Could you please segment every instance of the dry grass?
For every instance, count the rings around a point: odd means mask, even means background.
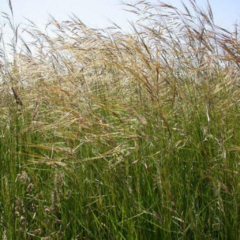
[[[238,27],[232,32],[215,25],[210,4],[204,12],[194,1],[190,0],[183,11],[164,3],[155,6],[143,0],[134,5],[125,4],[129,11],[139,16],[138,24],[132,26],[132,34],[125,34],[116,26],[104,30],[87,28],[76,16],[64,23],[53,19],[49,23],[50,34],[43,33],[32,23],[25,31],[32,37],[32,42],[26,42],[18,35],[19,29],[12,24],[11,17],[4,15],[14,33],[10,51],[3,47],[1,51],[0,114],[0,157],[1,161],[0,210],[1,215],[0,234],[7,239],[239,239],[239,146],[240,142],[239,125],[239,84],[240,52]]]

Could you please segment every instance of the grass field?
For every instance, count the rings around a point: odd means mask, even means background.
[[[240,239],[240,68],[240,45],[238,28],[232,32],[215,25],[210,6],[203,11],[193,1],[182,11],[166,4],[153,6],[142,0],[135,6],[128,5],[129,10],[139,15],[139,25],[132,25],[132,34],[126,34],[116,26],[106,30],[88,28],[76,16],[64,23],[53,19],[49,27],[53,31],[48,35],[41,31],[32,23],[27,30],[33,42],[26,42],[18,36],[17,29],[11,22],[11,16],[4,15],[14,33],[10,47],[4,47],[3,37],[1,43],[0,122],[0,239],[8,240],[37,239],[45,240],[56,239],[121,239],[132,240],[159,239],[163,240],[180,239]]]

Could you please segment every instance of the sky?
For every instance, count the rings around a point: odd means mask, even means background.
[[[14,13],[15,24],[27,22],[24,18],[29,19],[39,26],[45,26],[51,15],[59,21],[68,20],[70,15],[74,14],[82,20],[86,24],[91,27],[98,28],[110,26],[110,20],[116,23],[124,29],[127,29],[129,25],[127,20],[134,21],[133,15],[123,10],[124,7],[121,4],[121,0],[40,0],[11,0]],[[215,23],[228,29],[230,29],[236,22],[240,23],[240,0],[209,0],[212,7],[215,18]],[[8,0],[0,0],[0,12],[9,12]],[[165,3],[170,3],[176,6],[181,6],[181,0],[166,0]],[[195,0],[202,6],[206,6],[206,0]],[[155,3],[160,2],[157,0],[149,0],[147,1]],[[128,3],[133,3],[134,0],[129,1],[125,0]]]

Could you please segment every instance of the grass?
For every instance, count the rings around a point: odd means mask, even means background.
[[[18,36],[14,24],[10,25],[14,33],[13,41],[10,45],[12,51],[5,47],[2,37],[0,97],[0,165],[0,239],[133,239],[240,239],[240,208],[239,167],[240,135],[239,122],[240,112],[239,67],[240,57],[238,28],[234,33],[215,25],[210,6],[204,11],[199,8],[193,0],[182,11],[164,3],[154,6],[142,0],[134,6],[127,4],[129,11],[139,16],[139,25],[132,25],[132,34],[127,34],[117,27],[110,30],[90,29],[76,17],[60,23],[53,18],[49,27],[53,32],[49,35],[42,32],[32,23],[26,31],[32,36],[32,42],[26,42]],[[11,17],[4,15],[11,24]]]

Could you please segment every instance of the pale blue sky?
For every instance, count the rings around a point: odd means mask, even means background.
[[[123,11],[123,7],[120,0],[12,0],[13,10],[14,8],[15,23],[25,23],[24,16],[38,25],[42,26],[47,23],[50,14],[58,20],[67,20],[69,15],[73,13],[79,17],[82,21],[91,27],[105,27],[109,25],[108,19],[110,19],[124,28],[128,27],[127,19],[132,20],[131,14]],[[216,23],[224,27],[229,28],[235,23],[237,19],[240,20],[240,0],[209,0],[214,12],[215,20]],[[8,0],[0,0],[0,12],[9,12]],[[171,3],[178,6],[181,5],[181,0],[168,0],[165,2]],[[200,5],[204,6],[206,2],[205,0],[196,0]],[[157,3],[159,0],[149,0],[149,2]],[[125,2],[134,2],[134,0],[130,1],[125,0]]]

